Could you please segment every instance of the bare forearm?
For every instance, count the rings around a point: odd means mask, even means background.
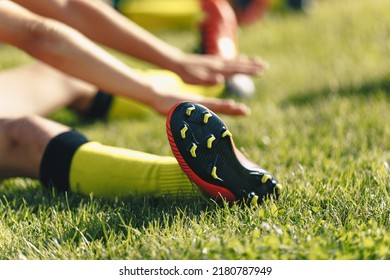
[[[33,11],[44,16],[53,18],[69,25],[78,30],[90,39],[115,49],[129,55],[167,69],[174,70],[175,64],[182,53],[176,48],[164,42],[127,19],[118,13],[106,4],[99,1],[93,1],[71,0],[64,1],[52,0],[37,0],[33,1],[29,0],[15,0],[20,4]]]
[[[134,71],[77,32],[62,25],[51,23],[56,26],[50,31],[43,30],[42,40],[36,40],[36,43],[26,49],[26,52],[40,60],[64,72],[95,85],[100,88],[110,92],[148,104],[153,91],[148,83]]]
[[[96,45],[77,31],[61,23],[48,19],[41,18],[18,6],[7,1],[0,1],[0,39],[21,49],[36,58],[66,73],[95,85],[100,88],[121,96],[133,99],[148,105],[153,101],[156,93],[152,87],[141,77],[124,64]]]

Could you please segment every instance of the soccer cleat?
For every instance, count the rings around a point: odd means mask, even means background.
[[[218,56],[225,59],[232,59],[238,56],[237,30],[238,26],[236,16],[232,7],[226,0],[201,0],[202,9],[205,15],[204,18],[200,24],[201,40],[201,53],[205,54]],[[236,74],[227,78],[225,84],[225,94],[237,97],[252,97],[255,91],[255,87],[253,82],[249,76],[242,74]]]
[[[233,10],[227,1],[223,0],[201,0],[201,6],[204,13],[204,18],[200,24],[201,38],[201,53],[205,54],[214,55],[228,59],[231,59],[236,57],[238,53],[237,45],[237,21]]]
[[[168,139],[173,153],[182,169],[189,179],[197,185],[204,194],[214,199],[218,199],[223,198],[230,202],[239,201],[244,201],[250,204],[257,204],[267,197],[277,198],[280,194],[281,186],[269,173],[244,157],[244,155],[235,147],[231,133],[219,117],[214,113],[205,107],[201,105],[188,102],[182,102],[175,105],[169,112],[166,123]],[[186,137],[182,136],[183,127],[186,127]],[[187,114],[188,108],[193,108],[190,115]],[[205,116],[209,116],[206,123]]]

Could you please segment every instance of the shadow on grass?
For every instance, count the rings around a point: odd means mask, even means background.
[[[349,97],[354,96],[368,96],[374,94],[378,92],[386,92],[386,97],[390,98],[390,76],[381,79],[359,84],[353,84],[341,86],[333,89],[328,87],[319,90],[315,90],[306,92],[299,92],[285,99],[281,104],[285,106],[289,105],[304,106],[309,105],[323,101],[333,96]]]
[[[93,124],[97,122],[106,121],[103,117],[101,118],[93,118],[81,115],[67,109],[60,109],[49,116],[50,119],[54,121],[58,122],[73,128],[78,127],[78,128],[83,127],[85,127]]]
[[[67,217],[75,217],[75,221],[84,218],[78,218],[84,215],[90,216],[83,223],[86,230],[89,236],[98,239],[102,238],[104,234],[101,228],[102,223],[106,224],[109,228],[115,232],[119,232],[130,226],[135,229],[141,230],[146,227],[149,223],[161,225],[161,227],[167,226],[167,221],[173,221],[176,216],[180,213],[185,213],[185,216],[190,218],[199,215],[205,211],[211,211],[219,205],[201,196],[185,197],[168,196],[159,198],[147,197],[133,197],[111,200],[97,198],[70,193],[59,193],[53,189],[43,188],[38,181],[26,179],[9,179],[0,184],[0,209],[5,208],[2,212],[8,212],[12,215],[20,215],[17,213],[30,213],[43,216],[50,215],[51,210],[55,210],[58,216]],[[96,218],[103,213],[109,218],[100,221]],[[85,224],[89,219],[94,225],[89,225]],[[23,187],[19,187],[22,183]]]

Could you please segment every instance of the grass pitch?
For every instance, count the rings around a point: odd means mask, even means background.
[[[247,101],[252,110],[251,116],[242,118],[223,117],[235,137],[236,144],[252,159],[276,176],[285,187],[281,199],[275,203],[267,202],[257,209],[217,204],[205,198],[175,199],[130,198],[126,200],[110,201],[70,194],[61,195],[43,189],[37,181],[17,178],[0,182],[0,259],[390,259],[390,127],[389,122],[390,66],[390,2],[386,0],[321,0],[311,14],[271,13],[259,24],[240,30],[240,51],[249,55],[259,55],[268,61],[272,67],[263,77],[256,79],[257,93],[253,100]],[[69,112],[60,112],[52,118],[74,126],[91,138],[105,143],[163,155],[170,155],[164,128],[165,119],[155,115],[139,120],[85,123]],[[4,69],[30,61],[29,57],[12,48],[0,46],[0,68]],[[189,51],[195,44],[195,37],[188,32],[171,32],[158,34],[168,41]]]

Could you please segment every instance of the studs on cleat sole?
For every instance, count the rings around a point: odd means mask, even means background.
[[[208,112],[204,114],[203,123],[206,124],[207,124],[209,120],[212,116],[212,114]]]
[[[272,179],[272,176],[268,174],[264,174],[261,180],[261,182],[265,184],[267,181]]]
[[[194,143],[192,143],[192,148],[191,146],[190,152],[192,156],[192,157],[196,158],[197,155],[196,154],[197,145]]]
[[[207,143],[207,148],[210,149],[212,148],[212,144],[214,140],[215,142],[216,138],[213,136],[215,135],[212,135],[208,138]]]
[[[192,181],[208,196],[215,198],[223,197],[232,202],[237,201],[243,201],[246,205],[256,206],[260,204],[266,199],[279,199],[282,187],[273,177],[270,173],[259,167],[254,163],[246,164],[247,160],[244,157],[235,147],[233,141],[233,136],[226,125],[220,120],[218,116],[208,109],[200,105],[185,102],[171,110],[167,123],[167,129],[169,141],[173,152],[183,170]]]
[[[188,127],[185,123],[184,126],[181,130],[180,132],[181,134],[182,139],[185,139],[186,137],[186,133],[188,129]]]
[[[187,116],[191,116],[193,110],[194,111],[196,109],[194,105],[192,105],[192,106],[187,108],[186,110],[186,114]]]
[[[223,138],[227,136],[230,137],[232,137],[232,135],[230,131],[229,130],[225,130],[222,134],[222,136]]]
[[[214,166],[211,171],[211,175],[214,179],[218,180],[222,180],[218,177],[217,172],[217,168],[218,167]]]

